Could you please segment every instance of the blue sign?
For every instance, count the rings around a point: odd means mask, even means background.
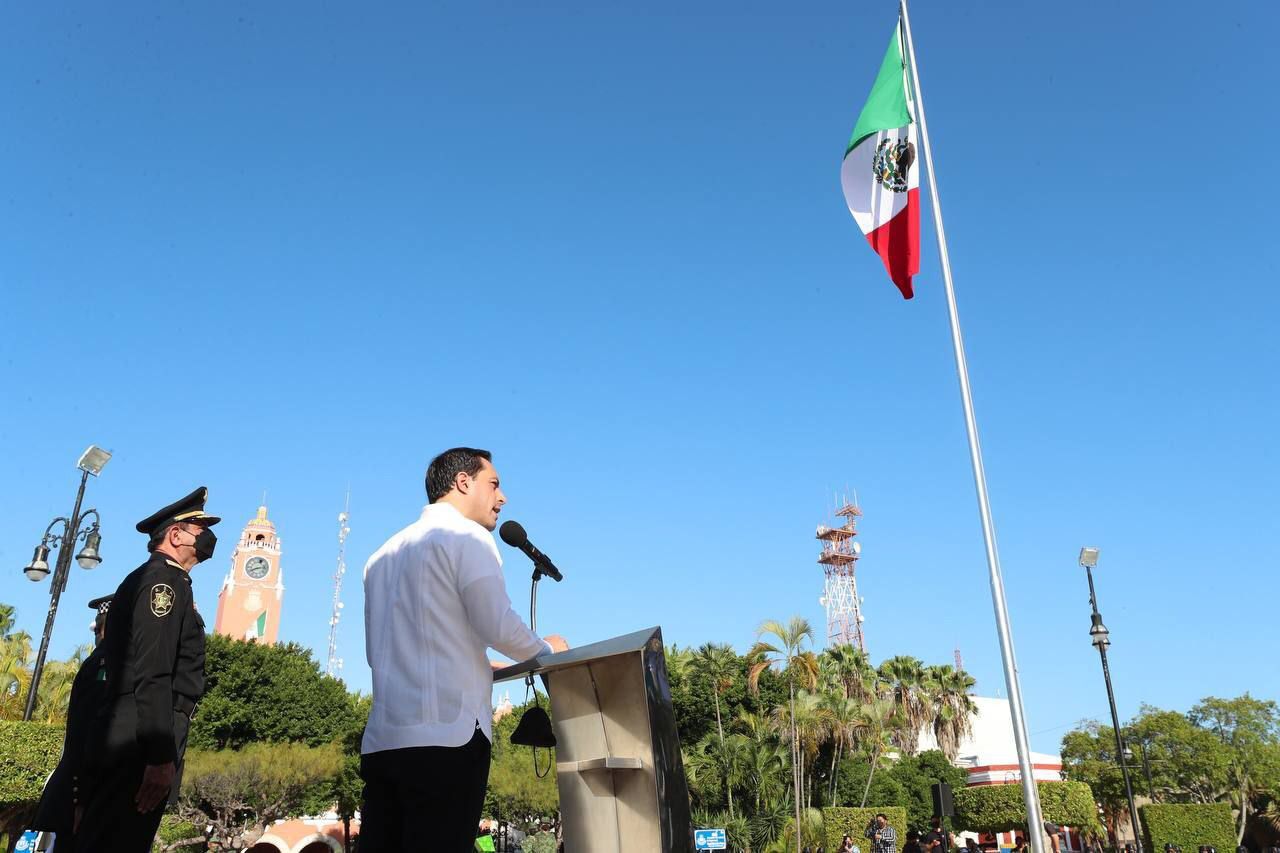
[[[14,847],[15,853],[26,853],[36,850],[39,836],[38,832],[34,830],[26,830],[20,839],[18,839]]]
[[[725,829],[697,829],[694,834],[695,850],[727,850],[727,845]]]

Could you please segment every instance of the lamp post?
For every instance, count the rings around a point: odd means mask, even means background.
[[[24,573],[32,582],[39,582],[50,574],[47,559],[52,548],[58,548],[58,555],[51,588],[51,600],[24,710],[24,721],[30,720],[34,711],[36,699],[61,594],[66,587],[75,542],[83,540],[85,545],[74,558],[83,569],[94,569],[101,561],[99,550],[101,541],[99,513],[92,508],[81,514],[81,508],[88,477],[98,476],[110,457],[110,453],[96,446],[90,446],[82,455],[77,465],[82,474],[71,517],[56,517],[48,526]],[[91,514],[94,520],[91,526],[81,527]],[[61,522],[61,532],[53,532]]]
[[[1099,650],[1117,747],[1117,758],[1122,772],[1130,815],[1130,821],[1137,853],[1144,853],[1136,808],[1126,757],[1126,748],[1123,741],[1107,659],[1107,648],[1110,644],[1108,629],[1104,625],[1097,605],[1095,589],[1091,569],[1096,566],[1100,549],[1093,547],[1083,547],[1079,556],[1079,565],[1086,569],[1092,610],[1090,634],[1091,643]]]

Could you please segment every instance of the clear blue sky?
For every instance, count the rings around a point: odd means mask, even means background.
[[[203,483],[225,521],[219,555],[194,573],[199,606],[211,616],[234,538],[266,491],[286,549],[283,636],[325,652],[338,511],[352,489],[347,612],[339,640],[350,684],[365,689],[359,570],[366,556],[421,508],[423,466],[438,449],[464,443],[492,448],[516,517],[567,575],[542,593],[541,623],[579,644],[660,623],[669,642],[750,644],[759,620],[801,614],[823,627],[814,527],[828,519],[835,492],[856,488],[863,507],[861,582],[872,658],[904,653],[948,663],[957,644],[984,695],[1004,690],[932,231],[913,303],[900,299],[843,206],[838,163],[896,18],[893,2],[807,4],[542,4],[502,3],[362,8],[300,3],[7,8],[0,26],[0,374],[3,594],[38,637],[50,589],[20,575],[47,521],[71,510],[79,451],[97,442],[116,454],[87,499],[104,514],[104,564],[91,574],[74,568],[52,648],[60,656],[87,637],[87,599],[110,591],[144,556],[134,521]],[[1098,580],[1122,714],[1145,702],[1183,710],[1205,694],[1275,697],[1277,489],[1277,175],[1268,153],[1280,129],[1269,99],[1279,72],[1274,4],[960,4],[918,0],[914,23],[1033,742],[1048,751],[1073,721],[1107,714],[1077,551],[1085,543],[1103,548]],[[517,602],[526,598],[527,563],[508,550],[508,586]]]

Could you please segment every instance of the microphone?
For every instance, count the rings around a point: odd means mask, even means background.
[[[513,520],[508,520],[501,525],[499,529],[500,538],[507,544],[520,550],[529,557],[541,572],[559,582],[563,580],[563,576],[549,558],[535,547],[529,540],[526,530],[517,522]]]

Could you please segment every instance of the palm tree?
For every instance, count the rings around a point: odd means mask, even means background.
[[[879,690],[879,676],[876,670],[871,664],[865,652],[851,645],[846,644],[827,649],[822,656],[833,678],[839,685],[846,698],[868,701],[876,697]]]
[[[30,636],[25,632],[19,632],[0,637],[0,719],[22,719],[24,698],[31,678],[32,651]]]
[[[795,800],[796,823],[800,824],[801,806],[799,744],[798,734],[795,728],[797,686],[811,690],[816,686],[819,668],[816,657],[812,652],[802,648],[806,641],[812,641],[814,631],[806,619],[794,615],[786,626],[776,620],[765,620],[757,631],[757,641],[748,654],[748,659],[751,663],[748,675],[748,685],[753,692],[759,694],[759,676],[764,670],[775,666],[781,669],[787,678],[790,704],[793,783]],[[777,644],[764,641],[766,635],[776,638]],[[800,840],[797,834],[796,853],[800,853]]]
[[[978,708],[969,694],[976,681],[963,670],[957,671],[951,665],[929,666],[925,673],[925,679],[934,704],[933,732],[939,748],[951,763],[955,761],[961,740],[972,733],[972,719]]]
[[[15,607],[5,604],[0,604],[0,639],[6,638],[13,627],[15,623]]]
[[[722,755],[725,744],[719,697],[732,686],[734,676],[738,671],[738,656],[729,645],[722,644],[706,643],[694,653],[693,659],[710,680],[716,715],[717,727]],[[734,807],[731,788],[727,788],[728,794],[728,811],[731,819],[734,815]]]
[[[665,647],[665,662],[668,676],[681,679],[685,677],[693,657],[691,650],[681,648],[673,644]]]
[[[829,736],[829,722],[824,710],[823,695],[802,689],[797,692],[794,705],[795,715],[790,721],[784,708],[775,708],[774,715],[779,731],[795,733],[800,764],[800,794],[802,802],[809,806],[812,798],[812,775],[813,765],[822,746]]]
[[[786,753],[778,742],[769,735],[758,739],[742,735],[730,735],[742,739],[743,755],[742,779],[748,789],[754,792],[754,810],[757,814],[768,804],[781,801],[785,790],[780,782],[781,774],[787,767]]]
[[[934,722],[934,708],[928,700],[928,687],[925,681],[924,665],[919,659],[909,656],[896,656],[883,662],[879,669],[880,677],[887,685],[903,725],[895,731],[895,743],[907,756],[914,756],[918,750],[920,734]]]
[[[869,758],[869,771],[860,806],[865,808],[874,774],[887,752],[892,748],[896,731],[902,725],[898,711],[891,698],[885,697],[863,704],[861,708],[863,719],[863,744]]]
[[[827,800],[834,806],[837,789],[839,762],[845,753],[852,750],[860,741],[862,732],[867,728],[866,716],[862,703],[855,699],[845,697],[839,694],[827,694],[824,698],[825,714],[828,721],[833,749],[832,754],[830,788]]]

